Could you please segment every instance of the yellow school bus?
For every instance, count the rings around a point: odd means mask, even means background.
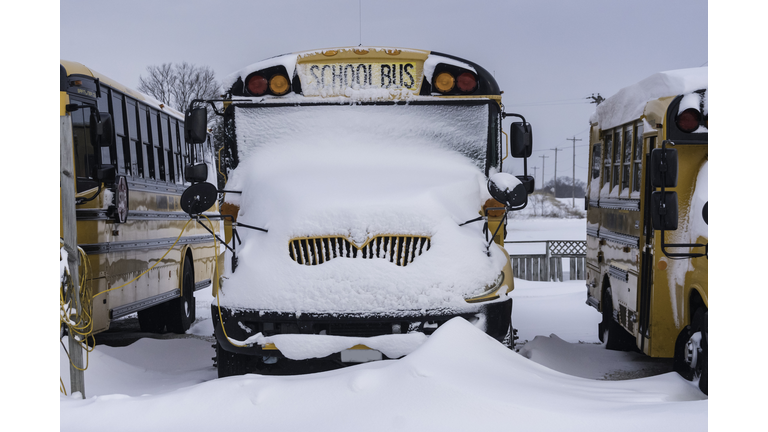
[[[675,369],[707,393],[708,371],[708,245],[707,185],[708,163],[708,122],[707,67],[657,73],[634,85],[625,88],[599,105],[591,119],[591,159],[587,219],[587,273],[588,303],[603,314],[598,333],[608,349],[634,349],[653,357],[674,358]]]
[[[517,176],[501,171],[505,157],[528,158],[531,153],[531,127],[520,114],[504,113],[500,90],[492,74],[476,63],[451,55],[424,50],[389,47],[341,47],[280,55],[248,66],[225,79],[225,99],[201,102],[187,113],[187,125],[198,143],[204,140],[205,111],[209,105],[224,119],[219,145],[228,179],[222,212],[236,218],[238,256],[224,272],[222,285],[212,306],[219,376],[256,372],[273,373],[306,370],[324,361],[332,367],[388,358],[398,358],[414,349],[413,345],[451,319],[462,316],[494,338],[512,348],[516,334],[511,320],[513,279],[508,254],[503,248],[507,212],[524,208],[534,180],[525,172]],[[300,354],[281,344],[302,339]],[[511,124],[509,136],[502,129],[503,118],[520,118]]]
[[[73,314],[71,286],[76,283],[81,291],[82,310],[79,317],[70,319],[70,331],[89,336],[109,329],[111,321],[137,312],[142,331],[184,333],[195,320],[194,290],[218,283],[213,276],[217,252],[209,230],[219,231],[218,221],[213,221],[206,230],[181,210],[180,198],[189,181],[185,178],[185,168],[194,164],[213,164],[213,154],[208,144],[191,148],[184,140],[184,116],[172,108],[116,82],[77,62],[61,60],[60,89],[61,154],[72,155],[62,159],[62,176],[73,177],[74,193],[66,198],[62,184],[61,237],[74,233],[64,231],[76,230],[76,250],[68,253],[78,255],[80,280],[62,284],[62,308]],[[65,206],[74,206],[74,221],[65,221]],[[215,205],[210,212],[218,211]]]

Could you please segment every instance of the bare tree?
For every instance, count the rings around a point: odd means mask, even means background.
[[[220,93],[220,87],[215,78],[215,74],[209,66],[198,66],[185,62],[173,64],[165,63],[159,66],[152,65],[147,67],[148,77],[140,76],[138,90],[147,94],[157,99],[161,102],[181,112],[185,111],[188,107],[190,102],[195,99],[216,99]]]

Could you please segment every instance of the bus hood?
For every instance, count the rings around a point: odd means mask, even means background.
[[[471,306],[463,300],[493,282],[507,262],[505,252],[495,245],[487,248],[482,221],[460,226],[465,221],[476,218],[483,203],[490,197],[486,189],[486,178],[475,164],[458,153],[410,142],[378,143],[374,139],[368,142],[336,141],[297,142],[277,147],[261,148],[244,159],[230,177],[225,189],[242,191],[242,194],[227,194],[226,201],[240,206],[238,222],[268,229],[268,233],[243,229],[238,230],[243,243],[238,246],[239,265],[235,272],[228,268],[220,299],[221,304],[229,307],[281,312],[334,313],[393,313],[417,310],[468,310]],[[361,247],[379,236],[415,236],[429,238],[430,247],[406,265],[399,265],[386,259],[351,258],[340,256],[333,259],[302,263],[290,250],[292,240],[322,237],[344,238],[354,247]]]

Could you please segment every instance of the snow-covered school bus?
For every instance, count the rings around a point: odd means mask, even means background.
[[[505,157],[527,158],[531,152],[531,127],[522,116],[503,112],[499,87],[491,74],[475,63],[449,55],[422,50],[387,47],[347,47],[295,53],[274,57],[247,67],[225,79],[226,97],[218,101],[199,101],[187,112],[191,143],[205,140],[203,121],[210,106],[224,119],[218,134],[225,178],[223,213],[236,217],[236,235],[226,235],[237,255],[230,257],[212,306],[219,376],[250,372],[279,373],[295,370],[291,366],[323,363],[341,365],[402,356],[411,352],[442,324],[456,317],[465,318],[501,342],[513,347],[515,335],[511,320],[513,279],[508,254],[503,248],[507,212],[525,207],[534,179],[525,172],[516,177],[501,170]],[[501,130],[504,117],[515,117],[509,136]]]
[[[591,119],[591,159],[587,219],[587,272],[588,304],[602,312],[602,321],[599,325],[600,337],[608,349],[635,349],[653,357],[674,358],[675,369],[706,393],[708,381],[708,196],[707,187],[708,165],[708,95],[707,67],[657,73],[638,83],[625,88],[598,105]]]
[[[211,145],[201,144],[193,148],[185,143],[183,114],[149,97],[120,84],[80,63],[61,60],[60,77],[60,103],[62,194],[61,237],[73,239],[66,254],[71,262],[74,254],[79,256],[78,281],[66,280],[62,283],[61,298],[63,325],[81,336],[89,336],[107,330],[113,320],[137,312],[142,331],[184,333],[195,319],[194,290],[211,284],[217,255],[213,239],[208,230],[193,222],[180,206],[181,195],[190,183],[185,177],[185,169],[189,165],[213,164]],[[75,283],[79,287],[80,314],[75,306]],[[220,222],[214,220],[210,229],[218,231]]]

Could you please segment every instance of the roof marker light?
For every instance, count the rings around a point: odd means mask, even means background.
[[[268,87],[268,82],[266,78],[260,75],[253,75],[248,81],[247,85],[247,89],[250,94],[256,96],[260,96],[267,92],[266,91]]]
[[[437,90],[442,93],[446,93],[451,91],[455,85],[455,79],[450,73],[446,72],[442,72],[434,79],[434,83]]]
[[[269,81],[269,86],[270,90],[274,95],[279,96],[286,94],[290,88],[290,84],[288,79],[285,75],[281,74],[275,74]]]
[[[458,76],[457,81],[457,85],[459,90],[464,93],[470,93],[475,91],[477,87],[477,78],[473,73],[469,72],[464,72]]]
[[[688,108],[678,115],[676,121],[678,128],[682,131],[687,133],[691,133],[698,129],[701,118],[701,113],[694,108]]]

